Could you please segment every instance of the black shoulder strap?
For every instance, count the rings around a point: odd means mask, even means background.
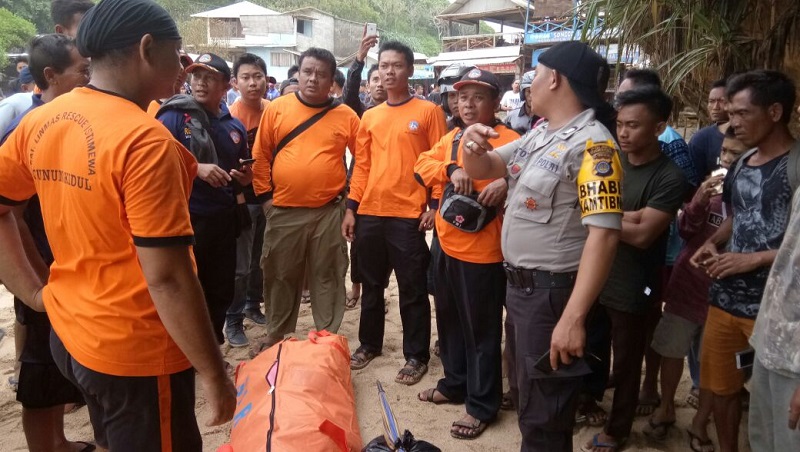
[[[342,104],[338,99],[333,101],[330,105],[314,115],[296,127],[279,142],[273,153],[273,161],[279,152],[291,141],[312,126],[326,115],[331,110]]]
[[[451,160],[453,161],[457,161],[458,149],[459,145],[463,133],[463,129],[454,136],[451,153]]]
[[[744,164],[745,160],[755,153],[757,150],[757,148],[754,148],[747,151],[739,157],[736,161],[734,165],[733,178],[737,176],[741,169]]]

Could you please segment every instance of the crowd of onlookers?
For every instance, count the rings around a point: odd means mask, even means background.
[[[649,416],[643,435],[662,442],[676,423],[676,392],[687,360],[692,386],[687,402],[698,410],[685,430],[691,451],[738,451],[742,413],[749,409],[749,441],[753,451],[800,449],[800,300],[798,263],[800,146],[789,131],[797,87],[784,73],[762,70],[733,74],[710,85],[707,108],[711,123],[686,140],[669,124],[675,107],[655,71],[634,68],[620,74],[613,99],[604,97],[611,73],[607,61],[582,42],[565,42],[550,48],[504,92],[495,73],[461,62],[444,69],[431,92],[409,83],[415,69],[412,49],[396,41],[381,42],[377,64],[365,68],[367,51],[377,45],[377,36],[364,35],[347,76],[327,49],[307,49],[279,85],[260,56],[244,52],[230,65],[217,54],[185,55],[174,20],[151,0],[53,0],[54,33],[35,37],[18,72],[22,92],[0,102],[0,244],[0,277],[15,296],[19,370],[14,379],[30,450],[201,450],[202,443],[194,415],[195,375],[199,378],[216,424],[230,420],[236,408],[231,370],[217,346],[250,347],[254,355],[296,333],[300,303],[310,302],[315,329],[338,332],[347,309],[360,309],[357,341],[349,365],[356,372],[382,355],[388,279],[396,275],[403,332],[403,362],[394,382],[414,386],[429,372],[432,326],[439,335],[432,352],[442,361],[444,376],[417,396],[422,403],[465,405],[448,434],[459,439],[476,439],[496,420],[500,409],[517,410],[523,451],[571,451],[576,422],[602,428],[581,450],[607,452],[624,448],[636,416]],[[87,404],[96,443],[68,442],[64,434],[63,413]],[[245,334],[244,319],[264,326],[264,339],[251,342]],[[609,411],[599,404],[609,387],[614,389]],[[717,444],[707,429],[713,418]]]

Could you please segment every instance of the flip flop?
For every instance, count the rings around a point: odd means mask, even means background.
[[[639,399],[635,412],[637,416],[647,416],[652,415],[656,408],[660,405],[661,401],[660,397],[652,399]]]
[[[515,410],[515,403],[512,397],[511,390],[502,395],[500,409],[503,410]]]
[[[445,404],[449,404],[454,403],[443,394],[435,388],[430,388],[418,394],[418,399],[421,401],[431,403],[437,405]],[[435,400],[435,394],[438,393],[444,398],[441,400]]]
[[[347,310],[351,310],[356,308],[360,299],[360,295],[355,297],[348,295],[346,298],[345,309]]]
[[[451,429],[450,433],[453,438],[460,439],[470,440],[478,438],[486,429],[490,423],[477,420],[473,423],[469,423],[465,421],[459,421],[453,422],[452,427],[463,428],[469,429],[469,433],[464,434]]]
[[[651,417],[648,421],[648,425],[643,429],[642,433],[649,438],[658,441],[664,441],[668,436],[668,432],[670,427],[674,426],[675,422],[674,420],[672,421],[654,422]]]
[[[82,441],[76,441],[73,443],[84,445],[85,447],[81,449],[80,448],[80,452],[91,452],[96,450],[96,445],[93,444],[88,442]]]
[[[415,358],[410,358],[406,363],[404,367],[399,371],[395,381],[397,383],[410,386],[418,383],[427,372],[428,368],[427,364],[423,363]],[[410,377],[409,381],[401,377],[405,376]]]
[[[603,448],[608,449],[612,452],[616,452],[620,447],[620,443],[613,441],[609,441],[601,442],[599,439],[600,433],[593,435],[591,442],[587,444],[581,445],[581,452],[594,452],[598,448]]]
[[[311,296],[310,291],[302,291],[301,296],[301,301],[300,299],[301,304],[307,304],[311,302]]]
[[[714,447],[713,442],[709,439],[703,440],[698,436],[693,433],[690,429],[686,429],[689,439],[689,443],[690,449],[694,452],[714,452]]]

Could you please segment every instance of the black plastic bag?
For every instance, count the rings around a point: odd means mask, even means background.
[[[416,440],[409,430],[405,430],[405,431],[395,448],[393,449],[388,446],[384,437],[382,436],[377,437],[370,442],[361,452],[388,452],[397,451],[401,448],[406,452],[442,452],[439,448],[434,445],[422,440]]]

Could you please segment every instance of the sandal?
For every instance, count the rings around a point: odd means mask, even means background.
[[[713,442],[709,439],[703,440],[689,429],[686,430],[689,438],[689,445],[691,450],[695,452],[714,452],[714,447]]]
[[[651,417],[648,421],[648,425],[643,429],[642,433],[647,437],[656,441],[664,441],[668,436],[668,432],[670,428],[675,424],[675,421],[669,421],[655,422]]]
[[[375,358],[381,354],[379,353],[374,353],[370,351],[360,347],[353,354],[350,359],[350,366],[351,370],[359,370],[364,368]]]
[[[580,422],[586,422],[589,426],[596,427],[600,427],[605,425],[607,418],[607,414],[602,407],[598,406],[594,399],[589,399],[580,405],[576,414],[576,422],[581,417]]]
[[[446,397],[436,388],[430,388],[418,394],[418,398],[420,401],[432,403],[436,405],[445,404],[449,404],[454,403]],[[436,400],[435,397],[437,393],[443,398]]]
[[[502,395],[500,409],[503,410],[515,410],[515,403],[512,397],[511,390]]]
[[[440,351],[439,340],[436,340],[433,349],[433,354],[438,357],[440,357]]]
[[[64,405],[64,414],[71,414],[76,412],[86,405],[85,403],[70,403]]]
[[[453,438],[470,440],[478,438],[486,429],[490,423],[477,420],[472,423],[460,420],[452,423],[452,428],[462,428],[469,429],[468,433],[463,433],[451,428],[450,434]]]
[[[428,365],[414,358],[410,358],[399,372],[395,380],[396,383],[402,384],[410,386],[418,383],[428,370]],[[406,379],[402,377],[410,377],[410,379]]]
[[[301,304],[307,304],[311,302],[311,296],[310,291],[306,290],[303,290],[301,294],[301,301],[300,299]]]
[[[96,450],[96,445],[88,442],[82,441],[75,441],[74,444],[76,444],[84,446],[80,451],[81,452],[91,452]]]
[[[647,416],[652,415],[655,410],[660,405],[661,401],[660,397],[649,399],[639,399],[635,412],[637,416]]]
[[[346,296],[346,300],[345,305],[346,310],[351,310],[356,308],[360,299],[360,295],[358,296],[352,296],[352,293],[349,292]]]
[[[699,409],[699,389],[693,387],[690,391],[686,398],[686,403],[690,406],[695,409]]]
[[[615,452],[620,449],[621,443],[611,440],[599,441],[600,433],[593,436],[591,441],[581,446],[581,452],[595,452],[599,448],[606,449],[610,452]]]

